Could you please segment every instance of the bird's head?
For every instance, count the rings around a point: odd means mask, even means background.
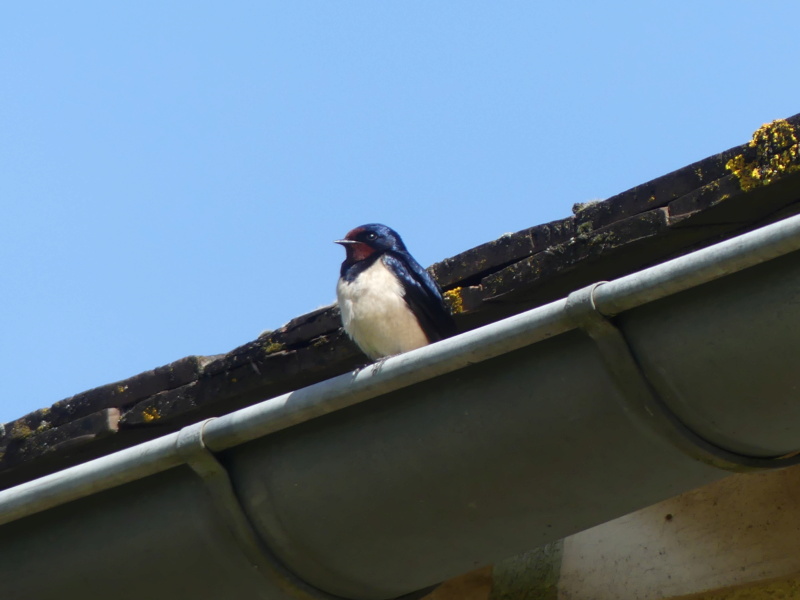
[[[348,262],[356,262],[364,260],[377,253],[381,254],[388,251],[406,251],[406,247],[398,234],[387,226],[379,224],[368,224],[353,229],[341,240],[336,240],[335,243],[341,244],[345,247]]]

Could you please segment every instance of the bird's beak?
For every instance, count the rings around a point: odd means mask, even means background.
[[[354,240],[348,240],[344,239],[342,240],[334,240],[334,243],[343,245],[347,246],[345,245],[359,243]]]

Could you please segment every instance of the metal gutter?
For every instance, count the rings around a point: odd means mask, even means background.
[[[647,335],[628,335],[639,327],[658,328],[658,322],[636,308],[653,305],[663,312],[661,301],[686,292],[800,250],[800,215],[614,281],[597,284],[563,299],[363,369],[283,395],[147,443],[0,492],[0,526],[25,518],[33,528],[36,515],[95,495],[174,471],[188,462],[196,474],[201,467],[189,460],[180,440],[193,439],[219,456],[233,478],[229,492],[217,493],[210,510],[216,514],[234,511],[222,520],[235,548],[255,544],[268,558],[261,566],[267,580],[278,582],[265,598],[312,597],[390,598],[473,567],[465,556],[500,557],[593,524],[592,520],[638,507],[637,503],[659,500],[667,490],[681,491],[686,486],[699,485],[725,474],[718,469],[745,470],[786,466],[798,460],[784,455],[798,449],[765,445],[761,433],[739,446],[734,434],[721,433],[684,408],[684,399],[667,384],[658,364],[648,364]],[[599,513],[593,508],[569,524],[550,522],[540,538],[512,539],[501,526],[493,538],[490,524],[481,522],[478,536],[473,509],[458,518],[452,517],[453,504],[445,504],[450,529],[438,531],[438,545],[430,545],[439,558],[414,573],[407,568],[401,577],[389,567],[414,552],[409,546],[369,565],[375,554],[357,550],[336,553],[336,543],[342,544],[341,532],[324,539],[326,527],[338,518],[353,519],[349,526],[357,529],[359,516],[375,504],[370,487],[359,489],[358,475],[348,472],[348,484],[334,493],[335,501],[320,501],[334,484],[321,475],[316,483],[307,474],[324,462],[329,473],[361,460],[364,474],[376,469],[369,480],[379,488],[381,469],[373,462],[378,455],[398,472],[427,454],[421,447],[411,463],[394,463],[413,443],[436,449],[443,431],[408,439],[414,425],[401,426],[405,414],[394,413],[397,421],[365,430],[363,424],[381,413],[386,403],[364,403],[385,396],[401,399],[395,405],[416,415],[410,422],[425,430],[433,403],[423,406],[417,398],[455,394],[464,399],[481,384],[489,387],[469,405],[476,412],[492,391],[492,374],[510,365],[508,378],[515,377],[512,395],[551,376],[556,368],[568,373],[584,368],[565,363],[529,380],[518,379],[555,355],[599,360],[597,380],[586,388],[618,402],[613,410],[589,397],[582,407],[594,411],[630,438],[632,447],[663,462],[667,483],[653,481],[645,491]],[[384,527],[385,515],[411,511],[415,528],[430,522],[431,514],[416,514],[420,507],[393,503],[388,490],[380,499],[384,520],[369,519]],[[577,413],[563,414],[555,403],[540,414],[551,426],[582,417]],[[389,540],[387,532],[372,540],[368,531],[351,536],[364,546]],[[467,537],[464,548],[447,556],[448,536]],[[466,453],[471,446],[448,430],[445,442]],[[503,511],[525,512],[510,491]],[[594,350],[573,332],[580,327],[594,340]],[[293,496],[301,478],[309,495]],[[306,527],[300,514],[323,519]],[[308,586],[280,566],[281,562],[313,586]],[[454,472],[467,474],[470,465],[453,465]],[[464,487],[473,495],[483,494],[472,482]],[[6,559],[0,543],[0,564],[20,564]],[[364,567],[353,565],[353,557],[363,557]],[[526,367],[514,363],[523,351]],[[495,502],[491,492],[484,493],[484,502]],[[551,488],[556,481],[542,481],[540,487]],[[540,438],[547,434],[546,428],[535,429]],[[492,512],[488,520],[501,518],[501,512]],[[413,488],[415,481],[403,479],[402,484]],[[615,439],[601,439],[608,449]],[[468,388],[459,388],[463,379],[471,382]],[[441,474],[440,485],[447,486],[449,481]],[[552,351],[542,354],[542,347],[549,344]],[[330,438],[328,446],[319,446],[326,436]],[[642,466],[631,457],[631,468]],[[460,406],[456,397],[447,406]],[[0,565],[0,574],[7,580],[5,569]],[[529,490],[518,497],[530,499]],[[540,395],[556,394],[548,388]],[[561,456],[546,458],[559,463]],[[621,315],[614,323],[606,318]],[[275,560],[267,546],[279,556]],[[370,447],[370,456],[361,455]]]
[[[220,417],[205,427],[203,442],[213,451],[221,451],[320,416],[517,349],[578,327],[566,313],[567,299],[562,299],[403,355],[389,358],[381,363],[282,395]],[[603,315],[612,316],[800,249],[800,219],[798,215],[602,285],[593,294],[594,307]],[[72,500],[174,467],[183,462],[176,451],[177,432],[0,492],[0,525]]]

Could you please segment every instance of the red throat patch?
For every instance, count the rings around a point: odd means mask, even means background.
[[[348,244],[346,248],[348,259],[357,262],[365,259],[372,255],[376,250],[365,243],[357,242],[356,243]]]

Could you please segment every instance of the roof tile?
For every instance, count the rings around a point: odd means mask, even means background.
[[[570,217],[508,234],[433,265],[430,270],[446,291],[445,297],[462,331],[561,297],[579,287],[624,275],[800,210],[800,115],[760,127],[750,142],[675,171],[602,201],[576,205]],[[349,371],[367,360],[341,330],[336,305],[319,308],[226,354],[209,357],[190,356],[124,380],[89,390],[0,426],[0,488],[171,431],[187,423],[226,412]]]

